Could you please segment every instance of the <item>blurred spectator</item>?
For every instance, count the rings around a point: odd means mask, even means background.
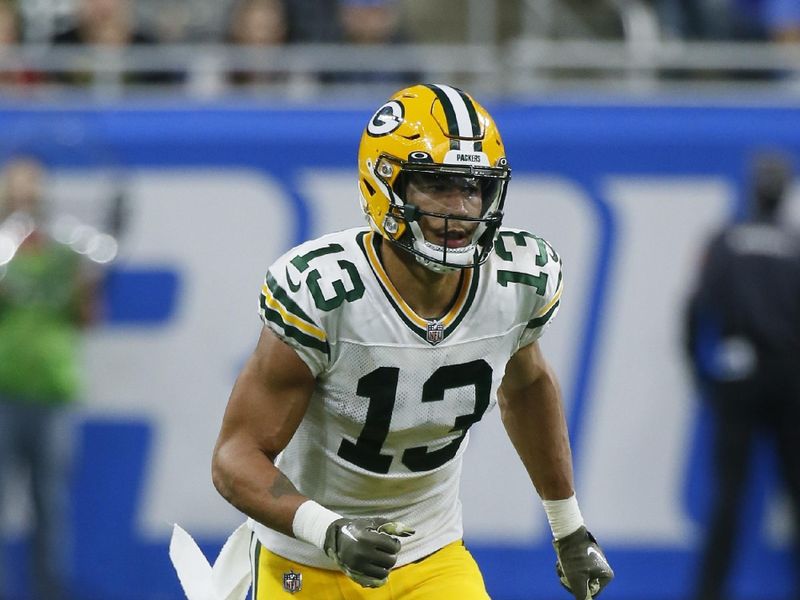
[[[189,4],[188,0],[169,0],[159,2],[158,9],[153,20],[158,39],[160,43],[174,44],[186,42],[190,36],[190,26],[192,19],[192,8]]]
[[[16,5],[9,0],[0,1],[0,47],[6,47],[15,45],[19,43],[21,36],[20,17],[17,12]]]
[[[230,42],[237,45],[251,47],[271,47],[283,45],[287,41],[288,27],[286,8],[282,0],[242,0],[234,6],[230,22],[228,37]],[[275,73],[236,71],[230,74],[230,82],[238,85],[245,84],[266,84],[286,81],[287,73]]]
[[[7,54],[7,50],[12,50],[22,42],[22,22],[16,4],[10,0],[0,0],[0,55],[7,60],[11,60]],[[6,68],[0,70],[0,87],[16,86],[38,82],[42,78],[33,71],[27,69],[15,60],[10,62]]]
[[[257,46],[273,46],[285,43],[287,36],[286,10],[282,0],[242,0],[235,6],[231,22],[230,35],[231,41],[238,44]]]
[[[287,4],[288,32],[288,42],[293,43],[334,43],[341,40],[341,32],[338,20],[338,0],[292,0]]]
[[[76,22],[66,30],[55,35],[52,40],[53,45],[100,45],[112,48],[122,48],[134,45],[138,46],[156,44],[156,38],[136,26],[131,0],[79,0],[76,16]],[[129,72],[124,78],[125,83],[169,83],[180,79],[180,75],[173,73],[143,71],[145,72]],[[93,80],[93,73],[89,71],[81,71],[68,74],[59,80],[70,83],[88,83]]]
[[[126,46],[130,44],[153,44],[156,40],[148,34],[136,28],[132,12],[132,8],[129,0],[80,0],[78,5],[75,24],[66,30],[56,35],[53,39],[54,44],[96,44],[112,46]]]
[[[79,254],[52,239],[44,227],[46,214],[42,165],[34,159],[22,157],[11,160],[5,167],[0,194],[0,261],[2,268],[0,282],[0,502],[11,474],[20,471],[27,474],[32,512],[32,584],[36,600],[57,600],[65,597],[70,537],[67,531],[67,500],[71,441],[68,408],[80,392],[81,371],[79,356],[79,331],[93,316],[95,286]],[[0,572],[0,593],[2,597],[4,581]]]
[[[732,11],[732,3],[739,0],[657,0],[657,6],[661,21],[664,29],[669,36],[692,41],[707,40],[721,40],[733,38]]]
[[[339,17],[344,42],[356,45],[386,45],[404,43],[409,40],[400,26],[401,23],[398,0],[340,0]],[[421,76],[414,70],[416,65],[408,64],[408,71],[362,71],[340,72],[333,76],[332,80],[338,83],[389,83],[400,85],[419,80]]]
[[[738,22],[754,23],[756,28],[755,36],[776,42],[800,42],[800,2],[796,0],[738,0]]]
[[[792,42],[800,41],[800,2],[796,0],[659,0],[660,11],[666,27],[673,35],[690,40],[727,40]]]
[[[340,21],[342,26],[344,39],[352,44],[388,44],[405,41],[405,36],[403,36],[399,28],[399,14],[396,0],[340,0]]]
[[[751,214],[747,221],[726,227],[711,239],[688,313],[688,347],[694,371],[709,403],[715,422],[714,453],[715,495],[708,532],[702,552],[694,598],[698,600],[719,600],[730,597],[725,588],[736,547],[739,515],[747,479],[749,462],[758,436],[764,434],[770,437],[777,451],[784,483],[789,494],[796,524],[800,524],[800,435],[796,432],[800,421],[800,233],[779,223],[779,211],[791,180],[791,172],[788,159],[775,153],[758,157],[754,167]],[[795,574],[800,577],[800,551],[795,559]]]

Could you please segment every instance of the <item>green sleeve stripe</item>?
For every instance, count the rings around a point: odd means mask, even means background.
[[[327,356],[330,356],[330,350],[329,343],[318,339],[303,332],[290,324],[285,323],[280,314],[266,304],[265,297],[261,295],[260,303],[262,315],[265,319],[278,326],[283,330],[285,336],[291,338],[303,346],[308,348],[317,350],[323,353]]]
[[[526,328],[535,328],[540,327],[547,323],[560,304],[560,300],[555,303],[547,313],[540,317],[532,319],[527,324]]]
[[[291,299],[286,290],[282,288],[272,274],[268,272],[266,278],[266,284],[274,299],[280,303],[288,312],[314,326],[319,327],[311,317],[307,315],[299,305],[295,301]]]

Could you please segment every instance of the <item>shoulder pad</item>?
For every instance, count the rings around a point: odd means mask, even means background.
[[[316,374],[322,370],[322,365],[317,363],[324,358],[325,365],[330,357],[330,346],[335,312],[345,303],[357,300],[363,296],[365,288],[352,257],[352,245],[339,233],[302,244],[286,253],[271,266],[266,276],[260,299],[260,312],[263,322],[295,348],[304,360],[313,358],[314,366],[311,370]]]

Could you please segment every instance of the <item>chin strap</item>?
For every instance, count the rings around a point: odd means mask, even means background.
[[[419,254],[413,253],[414,256],[419,264],[436,273],[448,273],[457,271],[461,269],[460,267],[447,266],[428,259]]]

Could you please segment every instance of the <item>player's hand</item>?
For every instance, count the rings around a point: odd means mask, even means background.
[[[391,568],[395,565],[401,545],[397,537],[408,537],[415,531],[398,522],[391,522],[381,518],[359,519],[342,518],[335,521],[328,527],[324,545],[326,554],[333,559],[345,574],[362,586],[372,588],[379,587],[386,583]]]
[[[571,534],[559,540],[553,542],[557,556],[556,571],[563,586],[574,595],[576,600],[590,600],[598,595],[603,588],[613,579],[614,574],[601,549],[592,535],[583,526]]]

